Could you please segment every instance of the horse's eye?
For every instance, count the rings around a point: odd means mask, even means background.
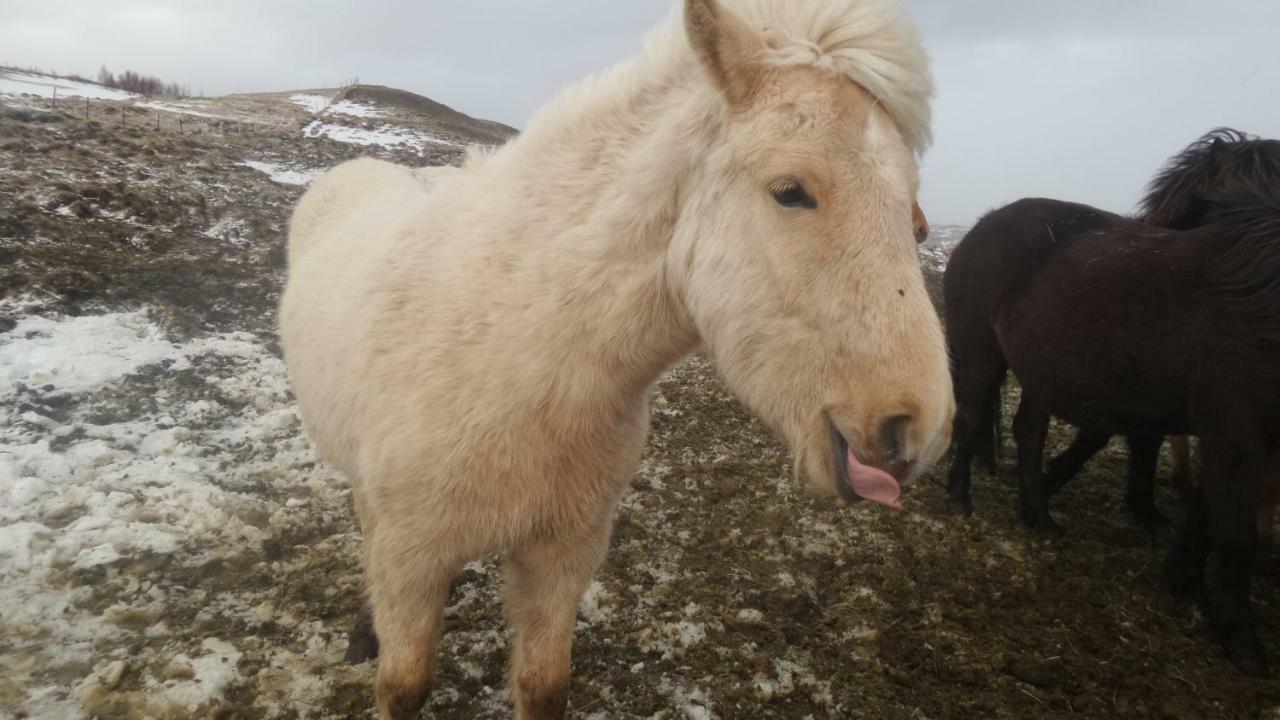
[[[799,182],[792,180],[775,185],[770,191],[777,204],[787,208],[816,209],[818,204]]]

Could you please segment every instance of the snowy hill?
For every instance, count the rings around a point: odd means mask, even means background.
[[[126,101],[136,98],[134,94],[85,81],[74,80],[12,69],[0,68],[0,96],[11,100],[21,98],[48,100],[56,98],[85,98],[99,100]]]

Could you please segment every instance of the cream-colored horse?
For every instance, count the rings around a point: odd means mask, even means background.
[[[927,143],[931,79],[912,26],[888,0],[687,0],[683,14],[655,33],[642,55],[562,93],[514,142],[459,169],[417,172],[367,159],[345,164],[317,181],[294,212],[289,249],[290,277],[280,313],[284,348],[306,426],[321,455],[350,477],[364,539],[367,591],[381,648],[376,688],[380,718],[411,718],[428,697],[449,583],[466,561],[495,552],[507,556],[506,600],[512,639],[511,693],[520,718],[562,717],[566,706],[575,611],[585,587],[605,556],[616,504],[628,486],[647,436],[649,386],[674,362],[701,345],[740,399],[791,443],[799,473],[816,489],[900,507],[899,491],[937,459],[948,444],[953,402],[943,335],[923,285],[915,248],[916,155]]]

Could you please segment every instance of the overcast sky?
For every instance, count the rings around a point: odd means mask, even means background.
[[[905,0],[932,56],[939,89],[935,110],[935,146],[925,159],[923,204],[934,223],[968,224],[986,210],[1024,196],[1039,195],[1086,202],[1117,211],[1130,211],[1145,183],[1165,158],[1211,127],[1225,125],[1280,138],[1280,0]],[[0,0],[0,63],[92,75],[103,63],[114,70],[132,69],[213,94],[332,86],[347,78],[410,89],[469,113],[522,127],[532,110],[562,85],[637,50],[644,32],[666,15],[670,0],[217,0]]]

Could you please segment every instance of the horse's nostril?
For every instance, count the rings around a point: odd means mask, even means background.
[[[880,430],[880,442],[887,462],[897,462],[906,460],[907,437],[910,426],[914,419],[911,415],[896,415],[888,418],[881,423]]]

